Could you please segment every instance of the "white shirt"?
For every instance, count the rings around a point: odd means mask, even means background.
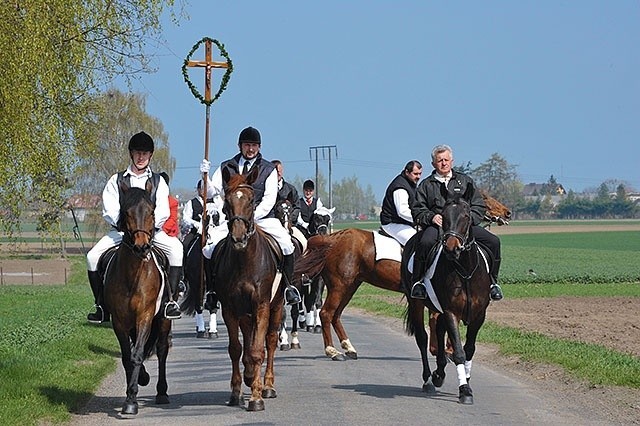
[[[201,220],[193,220],[193,209],[192,200],[189,200],[185,205],[183,209],[182,219],[184,224],[187,225],[189,229],[196,227],[201,223]],[[194,198],[199,201],[201,206],[203,205],[202,197],[198,196]]]
[[[120,206],[118,182],[118,175],[116,172],[108,181],[103,191],[103,217],[109,225],[116,226],[119,218],[120,210]],[[168,219],[170,212],[168,197],[169,195],[169,188],[164,179],[160,178],[158,184],[156,191],[156,203],[154,212],[155,218],[155,227],[160,230],[164,222]],[[133,174],[130,165],[124,173],[124,176],[130,176],[130,186],[136,188],[145,189],[147,180],[153,175],[150,166],[140,175]]]
[[[411,210],[409,204],[409,194],[405,189],[399,188],[393,192],[393,198],[394,204],[396,208],[397,214],[403,219],[413,223],[413,219],[411,214]]]

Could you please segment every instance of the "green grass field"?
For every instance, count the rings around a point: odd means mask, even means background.
[[[0,424],[32,425],[64,422],[70,418],[70,413],[83,405],[107,375],[115,370],[119,349],[110,326],[97,326],[86,323],[85,316],[93,300],[86,279],[84,257],[72,257],[73,272],[67,285],[31,286],[0,286]],[[605,232],[502,235],[504,264],[501,278],[508,288],[509,298],[571,295],[584,296],[619,296],[640,297],[637,254],[640,250],[639,233]],[[615,385],[640,388],[640,359],[593,345],[555,340],[535,333],[528,333],[487,323],[480,332],[480,340],[498,345],[503,353],[517,355],[525,359],[560,365],[567,371],[596,385]],[[351,306],[394,317],[402,317],[405,308],[400,295],[363,284],[354,297]],[[367,223],[357,222],[346,226],[362,225]],[[535,276],[528,274],[530,268],[536,272]]]

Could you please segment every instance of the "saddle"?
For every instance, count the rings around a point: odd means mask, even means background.
[[[104,286],[104,282],[107,270],[120,245],[120,244],[110,248],[105,252],[101,256],[98,263],[98,268],[97,270]],[[169,262],[167,257],[165,253],[157,247],[153,246],[152,251],[154,255],[157,260],[161,270],[165,276],[169,266]]]

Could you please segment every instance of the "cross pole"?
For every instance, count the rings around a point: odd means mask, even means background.
[[[223,45],[216,40],[206,37],[196,44],[188,55],[184,62],[182,70],[185,81],[190,88],[195,97],[205,104],[206,108],[204,159],[209,160],[210,120],[210,107],[213,102],[219,98],[221,94],[226,88],[233,66],[230,58],[225,50]],[[203,98],[189,79],[187,69],[188,67],[205,68],[205,94]],[[207,236],[205,226],[205,220],[207,213],[207,190],[208,173],[204,173],[202,179],[202,187],[204,195],[203,201],[201,248],[205,245]],[[220,88],[214,97],[211,96],[211,76],[213,68],[223,68],[227,70],[222,79]],[[228,60],[225,62],[220,62],[212,60],[212,46],[215,42],[221,53]],[[205,60],[190,60],[191,56],[203,42],[205,46]],[[204,297],[204,263],[203,261],[200,274],[201,301]]]

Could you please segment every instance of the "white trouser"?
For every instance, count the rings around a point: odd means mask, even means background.
[[[416,229],[412,225],[393,223],[388,224],[380,226],[386,233],[394,238],[404,247],[410,238],[417,233]]]
[[[166,254],[170,266],[177,266],[181,268],[183,259],[183,248],[182,244],[178,238],[167,235],[163,230],[156,231],[153,241],[154,245]],[[94,245],[92,249],[87,254],[87,263],[89,271],[97,271],[99,260],[102,254],[110,248],[119,244],[122,240],[123,233],[112,229]]]
[[[256,224],[266,233],[272,236],[278,243],[284,255],[288,255],[293,254],[295,248],[289,233],[282,225],[280,221],[276,218],[265,218],[256,221]],[[220,223],[220,225],[208,231],[207,242],[202,250],[203,254],[206,258],[210,259],[217,244],[229,234],[227,221],[225,221]]]

